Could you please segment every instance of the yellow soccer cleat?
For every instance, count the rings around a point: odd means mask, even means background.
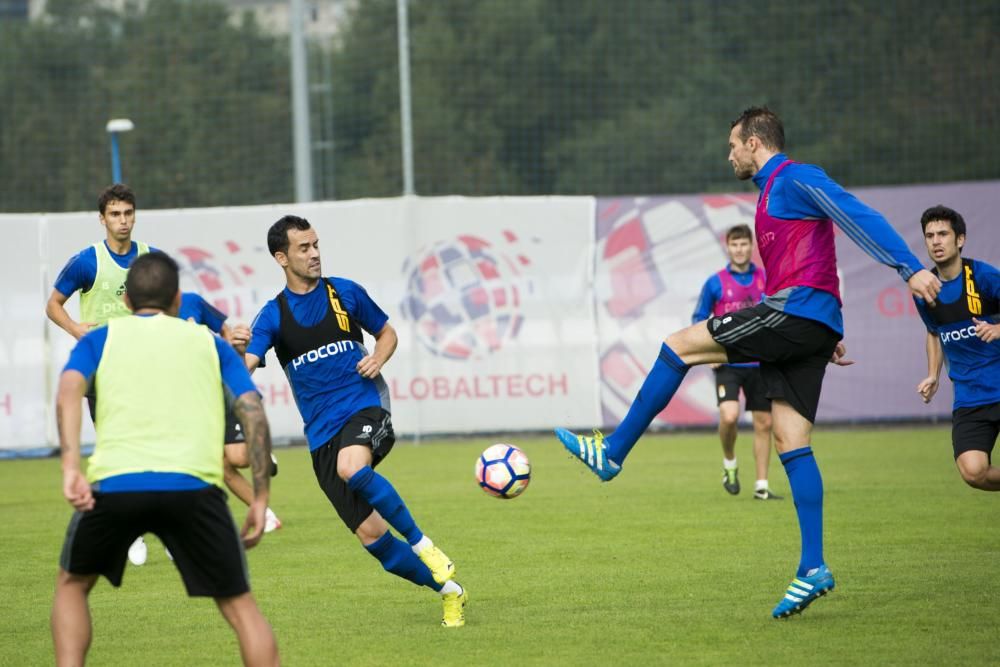
[[[454,563],[437,547],[432,545],[423,549],[417,554],[419,558],[430,570],[435,581],[439,584],[443,584],[454,577],[455,573],[455,568]]]
[[[441,623],[442,627],[455,628],[465,626],[465,609],[468,598],[467,592],[463,587],[460,593],[447,593],[442,596],[443,606],[443,617]]]

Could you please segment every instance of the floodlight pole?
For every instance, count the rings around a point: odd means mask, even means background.
[[[403,176],[403,195],[415,195],[414,178],[412,117],[411,106],[410,73],[408,16],[408,0],[397,0],[398,57],[399,61],[400,91],[401,141]]]
[[[121,118],[110,120],[105,127],[110,137],[112,177],[112,183],[122,183],[122,173],[120,156],[118,135],[124,132],[128,132],[134,129],[134,125],[130,119]]]
[[[290,28],[293,143],[296,202],[306,202],[313,201],[313,186],[308,89],[307,56],[304,29],[304,0],[290,0],[291,17]]]

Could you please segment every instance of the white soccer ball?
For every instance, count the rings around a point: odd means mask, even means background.
[[[503,499],[510,499],[522,494],[530,483],[531,469],[529,460],[525,453],[517,447],[509,444],[500,443],[488,447],[477,459],[475,465],[476,480],[482,490],[490,495]]]

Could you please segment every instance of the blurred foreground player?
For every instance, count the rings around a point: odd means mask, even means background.
[[[274,635],[251,595],[244,548],[253,547],[262,538],[269,493],[269,432],[261,401],[239,355],[226,343],[202,327],[175,317],[180,301],[177,264],[163,253],[153,252],[135,260],[126,281],[126,300],[135,315],[117,318],[81,337],[60,377],[57,406],[65,498],[76,510],[70,521],[62,551],[51,620],[57,665],[83,665],[93,635],[87,597],[101,574],[117,588],[122,581],[129,544],[145,531],[155,533],[170,551],[190,596],[211,596],[237,636],[245,665],[277,665],[279,661]],[[240,537],[221,488],[224,411],[228,399],[244,427],[251,455],[255,495]],[[80,460],[81,401],[91,381],[100,385],[96,445],[84,476]]]

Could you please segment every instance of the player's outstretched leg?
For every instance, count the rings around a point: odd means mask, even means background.
[[[656,360],[622,422],[612,435],[604,437],[597,430],[593,437],[576,435],[565,429],[556,429],[557,436],[568,451],[583,463],[603,481],[609,481],[617,475],[626,457],[653,420],[667,405],[677,390],[690,367],[664,342]]]
[[[398,532],[406,539],[413,551],[430,570],[436,583],[442,584],[455,576],[455,564],[419,529],[402,498],[388,480],[374,471],[370,466],[364,466],[350,477],[347,481],[349,488],[362,497]]]

